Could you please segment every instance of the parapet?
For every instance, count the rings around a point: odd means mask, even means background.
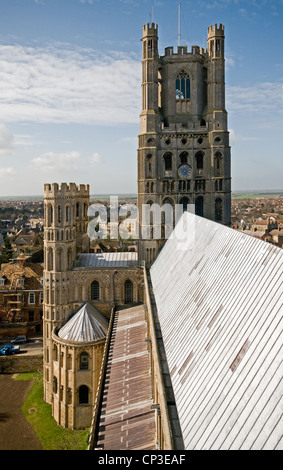
[[[158,25],[154,23],[147,23],[147,24],[143,26],[143,38],[149,36],[153,36],[157,37],[158,33]]]
[[[61,186],[57,183],[50,184],[44,184],[44,198],[67,197],[76,197],[78,196],[89,197],[89,185],[80,184],[79,186],[74,183],[61,183]]]
[[[217,24],[212,25],[214,26],[209,26],[208,31],[208,39],[209,39],[216,36],[220,36],[224,37],[224,25],[220,24],[219,23],[219,27],[217,27]]]
[[[189,52],[188,53],[187,46],[178,46],[177,51],[178,52],[174,52],[174,48],[172,47],[166,47],[165,50],[165,56],[181,56],[196,55],[200,55],[204,56],[206,54],[205,53],[204,49],[199,47],[199,46],[194,45],[192,46],[191,47],[191,51]]]

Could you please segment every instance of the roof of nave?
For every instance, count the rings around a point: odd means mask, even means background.
[[[138,263],[138,257],[137,252],[115,252],[107,253],[104,252],[100,253],[85,253],[79,254],[77,260],[76,267],[83,268],[100,268],[125,267],[136,266]]]
[[[186,449],[224,450],[229,449],[282,449],[280,418],[282,411],[280,384],[282,372],[280,368],[280,349],[282,342],[282,328],[279,323],[282,316],[282,293],[283,250],[271,244],[190,213],[185,213],[174,231],[174,235],[185,221],[188,225],[188,240],[182,243],[180,236],[168,240],[150,270],[151,278],[164,345],[184,441]]]
[[[106,337],[108,328],[108,321],[91,303],[87,302],[82,306],[78,310],[67,322],[58,332],[58,336],[62,339],[74,342],[90,342],[98,340]]]

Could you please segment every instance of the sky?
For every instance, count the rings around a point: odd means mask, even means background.
[[[178,45],[178,1],[172,0],[0,0],[0,196],[42,195],[44,183],[74,182],[78,184],[90,184],[90,194],[121,194],[137,192],[137,154],[139,126],[139,117],[141,110],[141,41],[143,25],[151,21],[158,23],[159,41],[159,54],[163,56],[165,47]],[[223,23],[225,28],[226,86],[226,105],[230,138],[232,166],[232,191],[261,190],[282,190],[283,164],[283,57],[282,53],[283,33],[283,0],[182,0],[181,5],[181,45],[207,47],[207,30],[210,25]]]

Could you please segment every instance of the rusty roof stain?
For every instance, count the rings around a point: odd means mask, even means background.
[[[145,318],[144,305],[140,305],[116,311],[110,345],[103,393],[99,424],[97,448],[112,450],[155,450],[155,412],[152,408],[153,403],[152,398],[150,366],[150,358],[147,348],[146,337],[147,328]]]

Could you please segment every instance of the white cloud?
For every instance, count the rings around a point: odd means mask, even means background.
[[[14,176],[12,175],[16,174],[15,170],[11,167],[7,167],[9,168],[0,168],[0,177]]]
[[[15,137],[15,146],[22,147],[31,147],[37,144],[33,136],[32,135],[24,134],[16,134]]]
[[[263,140],[257,136],[258,137],[247,135],[249,136],[244,136],[236,133],[234,129],[229,129],[229,139],[231,144],[234,144],[239,141],[256,141]]]
[[[1,124],[0,125],[0,155],[10,155],[13,147],[14,145],[14,137],[12,133],[8,128]]]
[[[99,153],[93,153],[89,159],[89,164],[92,166],[96,166],[99,162],[100,164],[101,158],[101,157]]]
[[[280,114],[282,114],[282,84],[278,82],[265,82],[261,83],[257,83],[253,86],[242,87],[236,86],[227,86],[226,92],[227,100],[227,107],[228,111],[242,112],[247,113],[253,113],[253,118],[257,120],[263,117],[267,122],[269,119],[274,120],[278,120]]]
[[[50,45],[45,48],[1,45],[0,50],[0,119],[5,123],[17,122],[60,123],[113,124],[137,122],[140,108],[140,62],[133,59],[125,54],[104,55],[98,51],[90,49],[71,49],[64,45]]]
[[[80,156],[80,152],[73,151],[71,152],[62,153],[58,153],[50,152],[42,155],[42,156],[34,158],[31,162],[34,169],[39,169],[43,172],[47,172],[60,171],[62,168],[66,172],[75,170],[78,168],[78,164]]]

